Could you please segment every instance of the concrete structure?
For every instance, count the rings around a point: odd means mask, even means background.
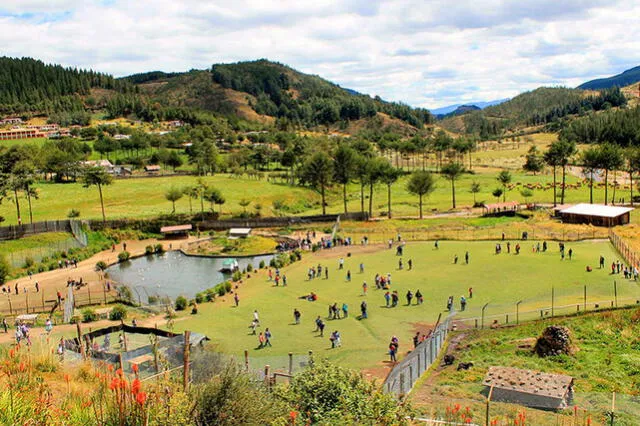
[[[251,232],[251,228],[231,228],[229,231],[229,237],[232,238],[245,238],[249,236]]]
[[[0,131],[0,140],[15,140],[36,138],[40,138],[45,137],[45,134],[35,129],[12,129],[8,130]]]
[[[630,213],[634,208],[581,203],[559,211],[559,215],[564,223],[579,223],[610,227],[620,225],[628,224],[630,220]]]
[[[2,125],[13,124],[20,124],[23,122],[21,118],[15,117],[8,117],[0,121],[1,126]]]
[[[573,378],[565,375],[544,373],[543,372],[506,367],[491,366],[488,371],[482,384],[488,388],[492,388],[491,401],[514,403],[534,408],[553,409],[564,409],[572,404],[573,392]]]

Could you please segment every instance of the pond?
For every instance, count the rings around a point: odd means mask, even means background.
[[[179,251],[172,251],[165,254],[140,257],[127,262],[114,265],[107,269],[111,280],[117,283],[126,285],[132,288],[135,298],[146,304],[149,295],[174,298],[181,295],[191,299],[196,293],[210,288],[230,278],[232,274],[219,272],[224,261],[232,258],[214,258],[187,256]],[[274,255],[262,255],[251,257],[236,257],[240,270],[245,269],[249,263],[256,269],[262,260],[268,265]]]

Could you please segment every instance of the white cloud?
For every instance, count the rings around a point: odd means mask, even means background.
[[[286,0],[225,0],[211,1],[189,0],[4,0],[0,5],[0,42],[4,56],[24,56],[121,75],[152,70],[176,71],[208,67],[213,63],[264,58],[280,61],[306,72],[314,73],[358,91],[417,106],[435,107],[454,103],[504,98],[543,85],[576,85],[588,79],[613,74],[640,63],[640,28],[636,25],[640,5],[632,0],[524,0],[452,1],[388,0],[317,0],[313,2]]]

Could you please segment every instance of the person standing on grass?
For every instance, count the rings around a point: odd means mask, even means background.
[[[328,279],[329,277],[328,267],[325,267],[325,279]]]
[[[260,349],[264,347],[265,343],[265,338],[262,332],[260,332],[258,338],[259,345],[258,348]]]
[[[368,318],[367,311],[367,305],[366,301],[363,300],[361,304],[361,315],[362,319],[364,319]]]
[[[272,334],[271,333],[269,329],[270,328],[266,328],[264,333],[265,347],[267,346],[267,345],[271,347],[272,346],[271,341]]]
[[[418,289],[415,294],[416,299],[416,303],[417,305],[421,305],[423,302],[423,296],[419,289]]]
[[[254,310],[253,314],[253,318],[257,325],[259,325],[260,321],[259,320],[259,315],[257,310]]]
[[[461,311],[465,311],[466,307],[466,300],[464,296],[461,296],[460,300],[461,310]]]
[[[234,298],[235,306],[238,307],[239,305],[239,296],[237,292],[235,293],[234,294]]]
[[[366,281],[365,282],[364,281],[362,285],[363,291],[363,296],[366,296],[367,294],[367,289],[368,289]]]
[[[473,296],[473,288],[471,287],[470,286],[468,290],[469,298],[471,299]]]
[[[572,258],[573,251],[571,247],[568,251],[568,257],[570,261]]]
[[[342,306],[343,318],[348,318],[348,305],[345,303],[343,303]]]
[[[322,337],[324,332],[325,324],[322,320],[322,319],[319,318],[318,323],[318,328],[320,332],[320,336]]]
[[[360,273],[364,273],[364,264],[362,263],[361,262],[359,266],[360,270]]]
[[[282,280],[283,286],[287,286],[287,278],[285,274],[282,275]]]
[[[434,243],[434,247],[437,251],[439,248],[439,242],[437,239]]]
[[[297,309],[294,309],[293,316],[294,314],[294,321],[296,325],[300,324],[300,320],[301,314]]]
[[[456,255],[458,254],[454,255],[454,264],[457,264],[458,262],[458,255]]]
[[[407,306],[410,306],[413,298],[413,294],[409,289],[406,294]]]
[[[346,278],[349,283],[351,280],[351,273],[349,269],[347,272],[347,274]]]
[[[384,296],[386,303],[386,307],[388,308],[390,304],[390,302],[391,296],[389,291],[387,291],[384,295]]]
[[[413,338],[414,350],[417,347],[420,342],[420,333],[421,332],[417,331]]]
[[[599,268],[602,269],[605,267],[605,259],[601,254],[599,261]]]
[[[36,281],[34,286],[37,294],[38,293],[39,293],[40,288],[39,287],[39,283]]]
[[[2,326],[4,329],[5,334],[8,334],[8,324],[5,317],[4,319],[3,317],[2,322]]]
[[[468,264],[469,264],[469,253],[470,252],[466,251],[465,256],[465,263]]]
[[[411,270],[412,270],[412,267],[413,263],[411,259],[409,259],[408,262],[408,269]]]
[[[340,258],[339,261],[339,270],[342,270],[344,266],[344,258]]]
[[[403,269],[403,263],[402,259],[399,259],[398,264],[398,269],[401,270]]]

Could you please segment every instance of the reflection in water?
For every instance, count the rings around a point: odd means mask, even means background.
[[[136,298],[140,297],[144,303],[149,295],[168,296],[174,299],[180,294],[190,298],[196,294],[230,278],[231,274],[218,272],[226,258],[210,258],[186,256],[177,250],[160,255],[146,256],[109,267],[107,271],[114,282],[130,286],[137,293]],[[245,258],[236,258],[242,271],[250,262],[254,268],[258,268],[261,259],[268,265],[273,255],[265,255]]]

